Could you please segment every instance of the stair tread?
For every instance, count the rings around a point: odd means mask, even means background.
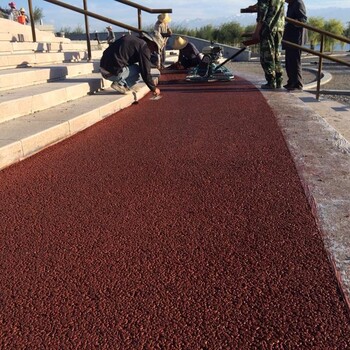
[[[90,62],[83,61],[79,62],[66,62],[60,63],[46,64],[31,66],[25,67],[11,68],[4,70],[0,70],[0,76],[5,76],[15,74],[15,75],[20,74],[32,73],[37,71],[41,71],[45,69],[49,70],[52,69],[56,69],[70,67],[74,67],[80,65],[84,66],[87,65],[97,66],[98,61],[97,63],[96,61]]]
[[[140,90],[136,94],[131,94],[123,95],[119,94],[110,88],[100,91],[91,96],[87,95],[76,100],[67,102],[61,105],[49,108],[45,110],[11,120],[0,123],[0,147],[23,139],[39,133],[51,127],[73,120],[78,117],[86,115],[90,113],[98,113],[101,120],[105,117],[133,103],[135,98],[139,98],[146,94],[149,90],[144,83],[138,83]]]
[[[64,89],[71,86],[87,83],[93,80],[100,80],[102,76],[98,73],[93,73],[89,74],[80,75],[75,77],[68,77],[64,80],[52,81],[25,87],[7,90],[1,91],[0,94],[0,104],[6,102],[18,99],[27,98],[31,96],[40,95],[51,92],[55,90]]]

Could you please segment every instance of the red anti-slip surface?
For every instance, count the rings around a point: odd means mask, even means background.
[[[150,95],[134,105],[70,139],[1,172],[0,177],[0,307],[0,349],[182,349],[186,350],[253,349],[350,349],[350,319],[300,183],[293,163],[273,114],[260,93],[240,78],[228,83],[185,83],[182,75],[162,75],[161,89],[163,98],[157,101],[149,100]]]

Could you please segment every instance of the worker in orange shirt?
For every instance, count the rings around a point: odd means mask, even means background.
[[[18,22],[24,25],[29,23],[29,21],[28,17],[25,12],[25,10],[26,9],[22,8],[21,7],[20,12],[17,18]]]

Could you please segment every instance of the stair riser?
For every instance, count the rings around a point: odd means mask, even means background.
[[[80,64],[71,66],[53,67],[43,68],[39,70],[32,70],[25,68],[19,68],[17,73],[10,74],[6,75],[0,75],[0,91],[2,91],[21,87],[30,86],[55,80],[62,80],[71,77],[87,74],[94,72],[95,68],[93,63]]]
[[[0,170],[5,168],[28,157],[85,129],[107,117],[123,109],[129,107],[133,102],[135,98],[131,95],[127,95],[122,99],[118,99],[103,106],[93,109],[86,113],[80,115],[67,121],[60,122],[40,120],[36,122],[28,121],[28,129],[34,129],[27,132],[27,136],[20,137],[21,141],[17,141],[18,136],[13,133],[6,133],[8,140],[0,140]],[[144,87],[139,93],[140,98],[149,91]]]
[[[39,65],[44,64],[56,63],[69,62],[79,62],[87,59],[87,53],[82,51],[75,51],[71,52],[45,53],[30,53],[10,55],[0,55],[0,69],[4,69],[22,67]]]
[[[1,115],[0,118],[0,122],[11,120],[20,117],[56,106],[63,103],[77,99],[99,90],[102,86],[102,79],[92,79],[87,82],[48,92],[43,91],[43,93],[39,95],[24,97],[20,99],[7,101],[0,104]]]

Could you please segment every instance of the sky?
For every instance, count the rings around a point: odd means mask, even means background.
[[[182,0],[132,0],[132,2],[154,9],[163,9],[170,8],[173,10],[171,15],[173,24],[180,24],[196,19],[208,20],[208,21],[237,15],[241,14],[239,10],[255,3],[255,0],[202,0],[198,1]],[[68,10],[46,2],[42,0],[32,0],[33,7],[42,8],[44,16],[43,20],[44,24],[54,25],[56,30],[67,27],[74,29],[79,25],[84,28],[84,19],[82,14],[72,13]],[[97,13],[101,15],[129,25],[137,27],[137,10],[128,6],[112,0],[86,0],[89,11]],[[350,0],[303,0],[308,10],[332,7],[346,8],[350,8]],[[91,31],[99,30],[104,30],[106,24],[100,20],[90,19],[89,24]],[[157,14],[149,14],[142,11],[142,21],[143,25],[153,24],[157,18]],[[80,8],[83,8],[83,0],[59,0]],[[17,8],[23,7],[28,9],[28,2],[25,0],[15,0]],[[1,7],[7,7],[8,1],[0,0]],[[252,19],[252,24],[254,21],[254,16],[248,14]]]

